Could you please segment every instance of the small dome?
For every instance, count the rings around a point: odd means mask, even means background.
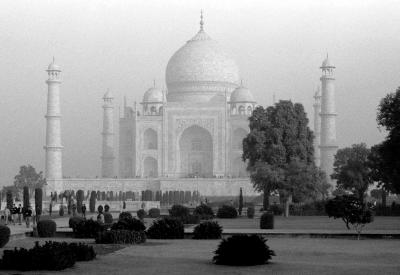
[[[51,71],[61,71],[61,69],[59,65],[55,64],[55,62],[54,57],[52,62],[52,64],[51,62],[48,66],[48,69],[46,70]]]
[[[104,93],[103,99],[112,99],[113,97],[112,93],[110,93],[112,92],[108,90],[105,94]]]
[[[332,65],[331,65],[328,55],[323,62],[321,66],[321,68],[336,68]]]
[[[164,96],[162,90],[159,89],[154,87],[149,89],[145,92],[145,93],[143,97],[143,102],[151,103],[162,102],[164,101]]]
[[[230,98],[230,102],[247,102],[254,103],[255,101],[252,94],[251,94],[250,90],[242,86],[240,86],[233,91]]]

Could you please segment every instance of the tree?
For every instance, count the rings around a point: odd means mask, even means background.
[[[349,191],[359,198],[361,204],[363,201],[369,186],[373,184],[373,180],[368,158],[370,154],[370,149],[367,148],[366,144],[362,143],[360,144],[355,144],[350,147],[339,149],[335,155],[334,168],[334,173],[331,175],[332,179],[337,179],[337,188]]]
[[[7,190],[6,195],[7,208],[11,210],[13,206],[13,202],[14,204],[13,199],[12,192],[9,188],[9,190]]]
[[[46,182],[44,178],[43,177],[43,172],[41,171],[37,173],[34,167],[30,165],[27,166],[23,165],[22,167],[21,165],[19,172],[14,178],[14,184],[17,189],[21,189],[26,186],[29,188],[30,194],[32,193],[34,189],[38,188],[42,188],[45,184]]]
[[[82,206],[84,198],[84,191],[82,190],[78,190],[76,195],[77,203],[77,211],[78,213],[82,213]]]
[[[41,219],[39,218],[42,213],[42,200],[43,192],[41,188],[36,188],[35,191],[35,208],[36,214],[38,218],[37,220]],[[50,203],[51,205],[51,200]]]
[[[400,154],[400,86],[395,93],[391,93],[381,100],[378,110],[377,119],[378,125],[388,131],[388,135],[384,141],[375,148],[378,158],[378,162],[373,163],[377,166],[374,166],[375,170],[374,179],[379,182],[384,189],[400,195],[400,160],[398,157]]]
[[[95,212],[95,208],[97,195],[96,191],[92,191],[90,196],[89,207],[90,212],[93,213]]]
[[[301,197],[300,194],[305,195],[315,188],[311,183],[320,180],[318,169],[314,166],[313,134],[308,125],[308,120],[306,114],[302,105],[298,103],[294,104],[290,101],[280,101],[280,102],[265,109],[260,106],[255,109],[252,115],[249,119],[250,132],[243,141],[243,160],[247,162],[247,169],[250,173],[250,177],[256,190],[264,192],[264,198],[263,205],[266,210],[269,206],[268,198],[271,191],[278,190],[282,196],[287,207],[293,195]],[[301,181],[296,178],[300,176],[308,182]]]
[[[24,210],[29,209],[27,208],[31,205],[30,204],[29,190],[28,186],[24,186],[23,189],[23,208]]]
[[[373,217],[371,209],[365,204],[357,197],[353,195],[344,195],[342,196],[338,196],[332,199],[328,200],[325,206],[325,210],[329,217],[333,217],[335,219],[339,218],[343,220],[347,228],[350,229],[350,223],[354,228],[358,235],[359,240],[363,228],[366,224],[373,221]]]

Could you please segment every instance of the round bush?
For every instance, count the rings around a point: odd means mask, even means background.
[[[8,227],[4,225],[0,225],[0,248],[4,247],[8,242],[10,237],[10,231],[9,227]]]
[[[254,218],[255,212],[255,210],[253,206],[249,206],[247,209],[247,217],[250,218]]]
[[[158,208],[151,208],[148,213],[149,217],[154,218],[158,218],[160,215],[160,209]]]
[[[262,236],[254,235],[235,235],[225,239],[223,239],[215,252],[216,255],[213,258],[213,262],[216,264],[238,266],[245,266],[265,264],[275,255],[274,251],[270,250],[266,244],[266,240]]]
[[[143,220],[143,219],[146,215],[146,213],[144,209],[139,209],[137,212],[137,217],[142,220]]]
[[[164,217],[164,218],[156,220],[153,223],[147,231],[147,235],[149,238],[156,239],[183,239],[184,237],[184,226],[181,220],[176,218],[170,217]]]
[[[56,223],[52,220],[40,220],[37,224],[37,229],[39,237],[52,237],[55,235],[56,229]]]
[[[196,239],[220,239],[221,237],[222,231],[222,227],[215,221],[206,221],[201,223],[194,228],[194,234],[193,238]]]
[[[96,243],[101,244],[135,244],[144,243],[146,240],[146,234],[142,231],[119,230],[117,230],[113,229],[108,231],[104,231],[97,235],[95,239]]]
[[[131,213],[129,212],[121,212],[119,215],[119,220],[126,219],[132,219],[133,217]]]
[[[104,226],[100,223],[91,219],[87,220],[85,220],[77,224],[74,231],[74,236],[77,238],[95,238],[99,232],[101,232],[105,230],[105,226]]]
[[[198,216],[203,220],[211,219],[214,217],[214,213],[211,207],[205,204],[200,204],[202,205],[197,206],[194,210],[193,214]]]
[[[144,231],[146,228],[143,222],[142,221],[135,218],[127,218],[123,219],[119,219],[119,221],[118,222],[113,224],[111,227],[112,230],[123,230],[140,231]]]
[[[238,213],[237,213],[236,209],[232,206],[226,205],[224,205],[218,209],[217,216],[219,218],[237,218]]]
[[[69,220],[69,227],[73,229],[81,222],[84,221],[84,218],[77,216],[72,216],[74,217],[70,217]]]
[[[113,222],[113,217],[111,213],[107,212],[105,212],[104,215],[104,220],[105,224],[112,224]]]
[[[172,207],[169,211],[170,216],[172,217],[184,219],[185,217],[189,216],[190,213],[189,208],[185,207],[186,206],[179,205],[175,204],[177,205],[173,205]]]
[[[273,229],[274,227],[274,215],[272,213],[266,212],[264,213],[263,213],[260,219],[260,228],[263,229]]]

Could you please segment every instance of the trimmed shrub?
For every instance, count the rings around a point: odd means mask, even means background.
[[[156,220],[153,223],[147,231],[147,236],[152,239],[183,239],[184,237],[184,226],[181,220],[176,218],[170,217],[164,217],[164,218]]]
[[[89,211],[92,213],[96,212],[95,211],[96,199],[97,195],[96,191],[92,191],[90,196],[89,207]]]
[[[7,207],[8,209],[12,209],[13,205],[13,201],[12,192],[11,190],[7,190],[6,195]]]
[[[71,243],[70,242],[69,247],[73,252],[75,255],[76,261],[90,261],[96,258],[96,254],[93,248],[93,246],[88,246],[87,244],[81,243]]]
[[[184,224],[199,224],[200,222],[200,217],[196,215],[189,215],[181,219]]]
[[[266,212],[264,213],[263,213],[260,219],[260,228],[263,229],[273,229],[274,227],[274,215],[272,213]]]
[[[129,212],[121,212],[119,215],[119,220],[126,219],[132,219],[133,217],[131,213]]]
[[[274,204],[269,207],[270,211],[274,214],[272,215],[276,215],[279,216],[283,214],[283,208],[282,206],[277,204]]]
[[[238,213],[237,213],[236,209],[232,206],[226,205],[224,205],[218,209],[217,216],[219,218],[237,218]]]
[[[249,206],[247,209],[247,217],[250,218],[254,218],[255,212],[255,208],[253,206]]]
[[[8,242],[10,237],[10,231],[9,227],[8,227],[4,225],[0,225],[0,248],[4,247]]]
[[[200,204],[202,205],[197,206],[194,210],[193,214],[198,216],[201,218],[199,219],[206,220],[211,219],[214,217],[214,213],[211,207],[205,204]]]
[[[34,270],[62,270],[73,266],[76,261],[76,256],[68,245],[67,243],[46,242],[43,246],[39,246],[39,242],[36,242],[34,247],[28,250],[24,248],[9,250],[4,251],[0,266],[0,269],[7,270],[19,270],[23,271]]]
[[[41,188],[36,188],[35,191],[35,207],[36,215],[40,216],[42,213],[42,202],[43,192]]]
[[[56,223],[52,220],[40,220],[37,224],[37,229],[39,237],[52,237],[55,235],[56,229]]]
[[[221,237],[222,231],[222,227],[215,221],[206,221],[201,223],[194,228],[194,234],[193,238],[196,239],[220,239]]]
[[[77,238],[94,238],[98,235],[97,234],[105,230],[104,226],[98,222],[91,219],[87,220],[82,221],[75,226],[74,235]]]
[[[189,208],[186,207],[178,204],[176,204],[172,206],[172,207],[169,211],[170,216],[173,217],[183,219],[188,216],[189,216],[190,213]]]
[[[254,235],[235,235],[225,239],[223,239],[215,252],[216,255],[213,258],[213,262],[220,265],[245,266],[267,264],[270,259],[275,255],[274,251],[270,250],[266,244],[266,240],[262,236]]]
[[[149,217],[152,218],[158,218],[160,215],[160,209],[158,208],[151,208],[148,213]]]
[[[47,242],[41,247],[37,241],[34,247],[28,250],[23,248],[11,250],[5,250],[1,261],[0,262],[0,269],[5,270],[18,270],[22,271],[37,270],[54,270],[56,271],[65,269],[73,266],[76,261],[89,261],[94,259],[96,255],[92,247],[85,244],[80,244],[72,243],[68,244],[65,242],[61,243],[57,242]]]
[[[24,186],[23,189],[23,213],[25,218],[25,213],[28,208],[30,205],[29,190],[28,186]]]
[[[111,226],[111,230],[121,230],[140,231],[144,231],[146,228],[143,222],[140,220],[133,218],[126,218],[122,219],[119,219],[119,221]]]
[[[137,212],[137,217],[141,220],[143,220],[146,215],[146,213],[144,209],[139,209]]]
[[[72,216],[74,217],[70,217],[69,220],[69,228],[73,228],[72,229],[79,223],[85,220],[84,218],[77,216]]]
[[[104,220],[105,224],[112,224],[113,222],[113,217],[111,213],[107,212],[105,212],[104,215]]]
[[[98,234],[95,240],[97,244],[135,244],[144,243],[146,240],[146,235],[144,231],[140,231],[122,230],[124,229],[117,230],[113,230],[113,229],[108,231],[104,231]]]
[[[78,190],[76,195],[77,207],[77,211],[78,213],[82,213],[82,205],[84,198],[84,191],[82,190]]]

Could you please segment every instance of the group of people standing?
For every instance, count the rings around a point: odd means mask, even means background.
[[[23,208],[20,203],[17,207],[14,203],[12,207],[9,207],[7,205],[4,211],[4,217],[5,223],[6,225],[10,224],[15,225],[17,222],[20,226],[22,224],[22,220],[24,220],[26,224],[26,227],[30,227],[31,221],[33,226],[36,226],[37,221],[37,217],[35,209],[30,206],[26,208]]]

